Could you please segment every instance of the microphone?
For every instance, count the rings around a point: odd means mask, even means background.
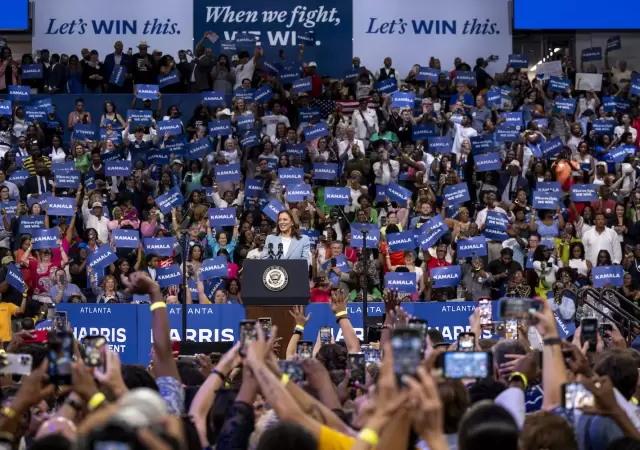
[[[273,250],[273,243],[269,243],[268,246],[268,255],[270,259],[274,259],[275,257]]]
[[[283,245],[284,244],[280,243],[278,245],[278,259],[281,259],[283,255]]]

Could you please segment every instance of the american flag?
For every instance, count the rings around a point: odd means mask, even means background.
[[[352,115],[355,110],[359,107],[359,100],[336,100],[338,101],[330,100],[320,99],[316,99],[311,102],[311,107],[320,109],[322,118],[326,120],[333,112],[337,104],[342,106],[342,113],[346,116]],[[369,103],[368,107],[373,107],[373,104]]]
[[[216,43],[219,38],[219,36],[214,32],[207,32],[207,37],[212,43]]]

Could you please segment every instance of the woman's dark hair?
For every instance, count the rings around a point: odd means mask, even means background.
[[[344,346],[337,344],[328,344],[321,346],[315,358],[322,363],[328,371],[334,385],[337,386],[342,382],[345,376],[345,371],[347,368],[348,352]]]
[[[630,349],[610,349],[603,353],[594,366],[594,372],[601,376],[609,376],[613,385],[627,401],[631,399],[635,391],[638,378],[638,372],[637,365],[634,359],[630,354],[636,350]]]
[[[459,428],[459,424],[470,404],[470,400],[468,391],[466,387],[460,380],[449,379],[445,379],[438,382],[438,392],[443,405],[444,421],[444,434],[454,434],[458,432]]]
[[[255,450],[299,450],[297,449],[313,450],[318,448],[318,444],[315,438],[304,428],[294,423],[285,421],[279,421],[274,425],[267,428],[261,435]]]
[[[220,63],[221,58],[223,58],[224,56],[225,62],[223,65],[228,69],[226,70],[230,71],[230,61],[229,57],[225,54],[220,54],[218,57],[218,63]]]
[[[295,220],[293,215],[292,214],[289,210],[284,210],[279,213],[278,214],[276,222],[276,235],[280,235],[280,231],[278,226],[277,225],[280,215],[285,214],[287,214],[292,222],[292,226],[291,233],[292,237],[294,237],[299,240],[301,239],[301,233],[298,225]]]
[[[576,278],[575,273],[574,275],[574,270],[569,267],[561,267],[556,273],[556,280],[560,280],[563,273],[567,273],[569,277],[572,282],[574,282]]]
[[[613,264],[612,259],[610,253],[606,250],[601,250],[598,252],[597,259],[597,266],[608,266]],[[605,263],[601,264],[600,263],[600,258],[601,254],[605,255],[606,259]]]
[[[113,111],[112,111],[114,114],[117,113],[117,109],[116,105],[113,101],[109,100],[108,100],[104,102],[104,106],[103,108],[105,115],[107,112],[107,106],[109,103],[112,107]]]
[[[538,245],[535,250],[534,253],[533,257],[533,261],[546,262],[547,260],[544,255],[544,252],[549,250],[547,246],[543,245]]]
[[[397,225],[395,224],[391,224],[387,225],[385,234],[398,233],[399,231],[399,229]]]
[[[193,250],[196,248],[199,248],[201,252],[201,257],[200,262],[203,262],[205,258],[204,251],[201,244],[195,244],[189,249],[187,261],[192,261]]]
[[[158,387],[153,377],[149,373],[143,365],[123,365],[121,371],[124,382],[128,389],[130,390],[141,387],[149,388],[155,391],[159,391]]]
[[[241,292],[241,281],[236,278],[232,278],[228,280],[225,287],[228,292],[230,287],[232,283],[233,282],[235,282],[237,284],[238,288],[238,292]]]
[[[458,448],[461,450],[484,450],[488,449],[517,450],[518,446],[519,431],[518,426],[514,419],[508,411],[501,407],[491,402],[480,402],[468,410],[460,423],[458,437]]]
[[[221,249],[217,252],[216,256],[225,256],[227,259],[227,261],[231,261],[230,260],[229,252],[225,249]]]
[[[227,414],[235,402],[238,392],[235,390],[224,388],[220,388],[216,393],[214,402],[207,415],[207,423],[206,432],[208,441],[211,446],[215,446],[227,416]]]
[[[569,259],[573,259],[573,254],[575,247],[580,248],[581,253],[580,255],[580,259],[584,260],[585,258],[585,250],[584,245],[580,242],[575,242],[570,245],[570,254]]]

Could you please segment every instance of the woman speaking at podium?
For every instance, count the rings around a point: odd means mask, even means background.
[[[286,210],[278,213],[276,234],[267,236],[261,259],[304,259],[310,262],[310,242],[308,236],[302,235],[290,211]]]

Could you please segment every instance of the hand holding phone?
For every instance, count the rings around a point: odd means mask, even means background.
[[[598,334],[598,320],[595,318],[583,318],[581,321],[581,343],[580,341],[581,347],[587,342],[589,343],[588,352],[594,352],[597,350]]]

